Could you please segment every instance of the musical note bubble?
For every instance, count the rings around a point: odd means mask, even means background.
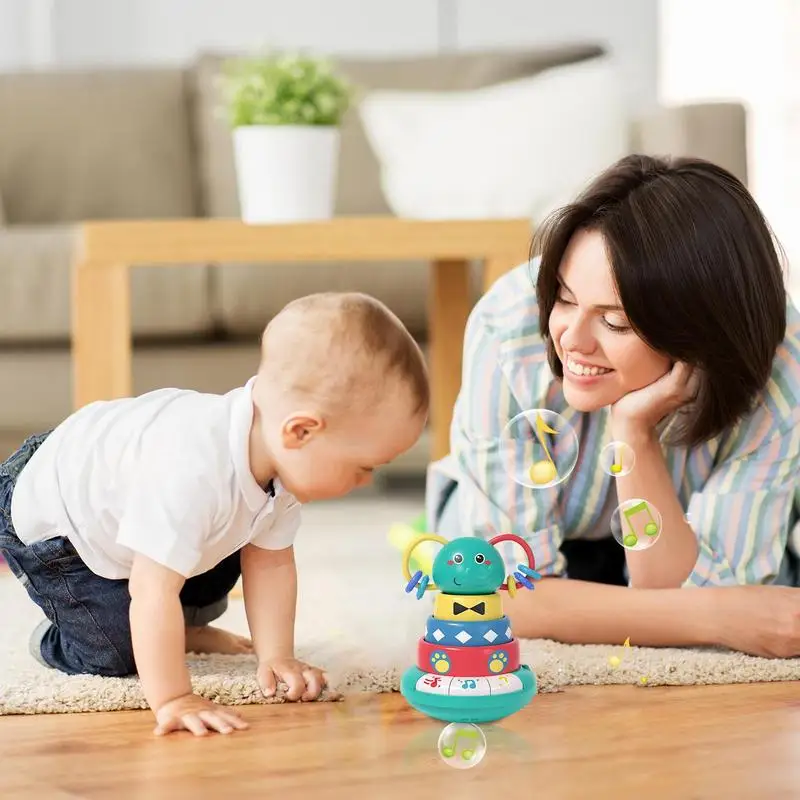
[[[622,646],[622,653],[619,655],[614,655],[609,657],[608,662],[612,669],[615,669],[620,666],[626,653],[631,647],[630,642],[630,637],[627,637],[625,641]]]
[[[535,409],[519,413],[505,426],[501,439],[500,449],[503,463],[510,477],[518,483],[532,489],[545,489],[556,485],[567,479],[574,469],[578,459],[579,446],[577,437],[573,429],[561,415],[547,409]]]
[[[468,723],[451,723],[444,728],[439,737],[437,747],[440,756],[448,765],[457,769],[468,769],[477,766],[484,758],[487,748],[486,738],[481,728],[476,725]]]
[[[614,537],[625,549],[634,550],[644,550],[654,545],[660,536],[662,525],[662,520],[658,511],[653,505],[642,499],[631,499],[619,505],[612,516],[611,521],[611,530]]]
[[[635,454],[632,448],[624,442],[618,441],[610,443],[603,448],[600,455],[600,465],[604,472],[615,477],[622,477],[629,474],[633,469],[635,462]]]

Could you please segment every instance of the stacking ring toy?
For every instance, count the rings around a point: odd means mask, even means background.
[[[457,646],[466,647],[508,643],[512,638],[512,633],[508,617],[504,616],[494,620],[469,622],[447,621],[431,616],[426,621],[425,641],[444,646]]]
[[[474,621],[499,620],[504,616],[501,597],[498,593],[487,595],[455,595],[440,593],[435,599],[433,616],[439,620],[462,621],[469,622]]]
[[[423,640],[419,640],[417,665],[421,670],[432,673],[460,677],[468,677],[478,675],[491,675],[516,671],[519,667],[519,641],[515,639],[504,645],[471,647],[445,647],[431,644]]]
[[[418,641],[416,664],[405,671],[401,680],[401,692],[411,706],[433,718],[448,722],[484,723],[497,721],[517,712],[531,701],[537,691],[537,677],[528,665],[520,663],[519,642],[513,637],[509,621],[503,610],[500,590],[507,590],[512,597],[521,588],[532,590],[541,575],[536,571],[533,553],[527,542],[513,534],[501,534],[488,541],[471,537],[462,537],[450,541],[433,534],[420,534],[405,547],[402,567],[407,593],[415,590],[419,599],[429,590],[438,590],[432,615],[426,622],[425,636]],[[433,560],[429,575],[419,569],[411,576],[409,562],[414,549],[425,541],[443,545]],[[503,559],[495,545],[508,540],[522,547],[527,561],[507,576]]]

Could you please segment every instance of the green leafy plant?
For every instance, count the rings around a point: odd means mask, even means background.
[[[352,102],[355,88],[341,75],[336,72],[328,60],[295,54],[236,59],[227,63],[222,76],[222,87],[226,102],[227,120],[232,127],[259,125],[307,125],[334,126],[339,124]]]

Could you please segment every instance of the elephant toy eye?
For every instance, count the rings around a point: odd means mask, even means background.
[[[485,561],[485,557],[484,555],[479,553],[480,554],[476,554],[474,559],[477,564],[481,564]]]
[[[463,561],[463,555],[459,553],[456,553],[453,557],[453,561],[457,564],[461,564]]]

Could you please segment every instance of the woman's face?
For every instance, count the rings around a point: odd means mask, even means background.
[[[557,354],[563,365],[563,392],[569,405],[579,411],[590,412],[615,403],[624,395],[650,384],[665,374],[671,366],[669,358],[652,350],[630,327],[617,295],[602,235],[594,231],[580,231],[574,235],[562,261],[559,272],[561,286],[549,320],[549,330]]]

